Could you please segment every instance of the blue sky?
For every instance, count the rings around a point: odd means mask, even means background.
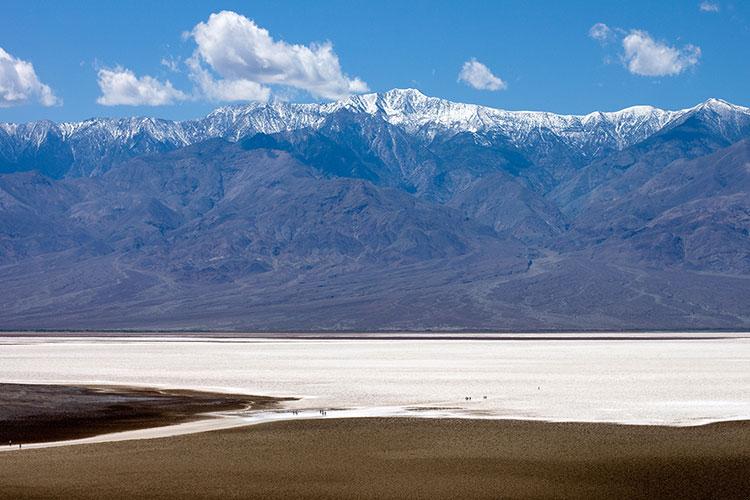
[[[396,87],[415,87],[429,95],[507,109],[529,109],[578,114],[596,110],[613,110],[637,104],[650,104],[671,109],[691,106],[712,96],[750,106],[750,2],[731,1],[531,2],[494,1],[478,2],[379,2],[339,1],[293,2],[106,1],[50,2],[3,0],[0,25],[0,121],[78,120],[94,116],[146,115],[177,119],[199,117],[225,102],[274,98],[298,101],[323,101],[366,89],[379,92]]]

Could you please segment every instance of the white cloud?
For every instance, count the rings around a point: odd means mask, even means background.
[[[163,57],[160,62],[160,64],[168,69],[173,72],[179,72],[180,62],[180,58],[168,57]]]
[[[700,11],[705,12],[713,12],[711,13],[719,12],[720,8],[720,6],[716,3],[705,1],[704,1],[699,4],[699,7]]]
[[[270,88],[253,81],[245,79],[215,79],[207,69],[203,67],[197,57],[194,56],[185,61],[190,71],[190,76],[196,85],[198,93],[202,96],[208,99],[218,101],[255,101],[266,102],[270,97],[271,92]]]
[[[314,96],[330,99],[337,99],[368,90],[367,84],[358,78],[351,78],[342,72],[339,60],[330,43],[303,45],[274,40],[267,31],[248,18],[231,11],[224,11],[210,15],[208,21],[197,24],[189,34],[198,45],[189,63],[194,81],[209,98],[221,100],[266,100],[271,91],[264,85],[281,85],[306,91]]]
[[[598,41],[603,43],[608,41],[615,37],[615,33],[610,27],[603,23],[600,22],[595,24],[590,28],[589,32],[589,36],[594,39]]]
[[[478,61],[474,57],[464,63],[459,74],[458,81],[466,84],[478,90],[488,90],[495,91],[507,88],[507,84],[500,78],[494,75],[488,67]]]
[[[39,80],[36,74],[32,63],[16,58],[0,47],[0,107],[8,107],[27,103],[31,101],[37,101],[44,106],[62,105],[62,100],[55,96],[50,87]]]
[[[624,51],[623,58],[626,67],[631,73],[643,76],[671,76],[679,74],[688,68],[698,63],[701,53],[700,47],[688,45],[681,48],[673,47],[653,39],[646,31],[633,30],[621,40]]]
[[[162,82],[150,76],[137,77],[132,71],[118,66],[113,69],[99,69],[98,74],[98,84],[102,94],[97,100],[99,104],[107,106],[122,105],[142,105],[155,106],[173,104],[174,102],[187,99],[187,95],[181,91],[174,88],[170,81]]]

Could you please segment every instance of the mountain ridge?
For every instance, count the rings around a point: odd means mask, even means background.
[[[725,120],[727,113],[735,115],[736,120],[750,122],[750,109],[712,98],[691,108],[670,111],[648,106],[634,106],[611,112],[594,111],[585,115],[563,115],[540,111],[508,111],[479,105],[459,103],[425,95],[415,89],[394,89],[386,92],[357,95],[338,101],[321,104],[303,104],[274,101],[266,104],[254,103],[219,107],[201,119],[175,121],[149,117],[111,118],[93,118],[77,122],[56,123],[45,120],[22,124],[0,123],[0,173],[46,167],[35,165],[56,160],[59,165],[47,167],[53,176],[68,175],[77,176],[98,175],[118,162],[143,153],[167,151],[217,137],[234,141],[256,133],[274,133],[320,127],[328,116],[343,110],[374,116],[426,140],[433,140],[438,134],[476,133],[501,135],[517,145],[535,140],[544,142],[544,134],[550,134],[577,153],[588,159],[604,151],[621,149],[645,139],[673,123],[693,113],[708,110],[719,110]]]
[[[543,114],[514,125],[517,136],[508,132],[503,114],[402,91],[356,98],[354,104],[296,105],[281,103],[222,108],[211,115],[211,121],[174,131],[170,121],[123,119],[122,142],[112,142],[96,120],[45,136],[52,122],[27,126],[28,142],[15,165],[0,164],[0,284],[3,291],[0,323],[4,328],[275,330],[539,330],[748,329],[750,322],[750,119],[746,109],[716,99],[668,116],[641,106],[617,114],[620,132],[604,113],[568,120]],[[537,124],[573,123],[558,133]],[[0,140],[0,155],[15,147]],[[471,131],[472,125],[491,123],[492,127]],[[231,130],[238,136],[219,137],[222,130]],[[81,155],[99,160],[86,166]],[[192,136],[203,140],[180,146]]]

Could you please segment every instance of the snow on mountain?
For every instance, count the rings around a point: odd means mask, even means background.
[[[615,142],[620,148],[643,139],[685,111],[667,111],[647,106],[637,106],[614,112],[596,112],[581,116],[532,111],[507,111],[483,106],[453,102],[426,96],[414,89],[397,90],[378,94],[370,94],[352,97],[340,105],[353,110],[381,116],[390,123],[402,127],[410,132],[433,135],[439,132],[452,131],[484,132],[495,131],[505,134],[515,142],[522,142],[534,131],[545,129],[574,143],[584,143],[584,137],[600,126],[610,128]]]
[[[744,135],[750,130],[750,108],[740,106],[732,104],[720,99],[712,98],[692,108],[686,110],[678,117],[670,122],[667,126],[675,126],[680,124],[693,117],[698,117],[707,126],[720,136],[727,139],[731,142]]]
[[[218,108],[201,120],[181,123],[195,125],[195,129],[205,138],[222,137],[232,140],[236,140],[247,135],[260,132],[269,134],[278,132],[319,126],[328,115],[337,109],[337,103],[325,104],[298,104],[279,101],[273,101],[266,104],[254,103],[243,105],[235,105]]]
[[[621,149],[645,139],[666,126],[696,112],[709,113],[717,123],[716,127],[729,133],[750,119],[750,109],[711,99],[693,108],[676,111],[669,111],[647,106],[636,106],[613,112],[595,112],[582,116],[533,111],[508,111],[477,105],[454,102],[425,95],[414,89],[394,89],[386,92],[358,95],[339,101],[323,104],[303,104],[274,101],[266,104],[254,103],[219,107],[201,120],[174,121],[151,118],[94,118],[79,122],[54,123],[43,121],[21,124],[0,123],[0,161],[12,162],[30,149],[40,149],[51,136],[70,145],[74,162],[70,172],[74,175],[90,175],[107,169],[109,165],[122,157],[176,148],[218,137],[233,141],[255,133],[268,133],[320,127],[330,115],[343,110],[371,115],[403,129],[408,133],[429,140],[440,134],[453,134],[464,132],[500,136],[514,145],[544,145],[550,138],[560,141],[583,157],[593,157],[602,150]],[[94,157],[98,163],[91,166]]]

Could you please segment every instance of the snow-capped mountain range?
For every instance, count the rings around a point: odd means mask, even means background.
[[[730,136],[750,123],[750,108],[737,106],[718,99],[710,99],[692,108],[670,111],[648,106],[635,106],[613,112],[595,112],[580,116],[531,111],[507,111],[478,105],[459,103],[427,96],[414,89],[396,89],[385,92],[358,95],[339,101],[322,104],[303,104],[275,101],[265,104],[253,103],[220,107],[205,117],[197,120],[175,121],[152,118],[97,118],[76,122],[59,123],[40,121],[22,124],[0,123],[0,172],[46,168],[41,163],[63,163],[45,172],[53,176],[84,176],[100,174],[119,161],[146,153],[167,151],[214,138],[222,138],[232,141],[258,133],[268,134],[303,129],[317,129],[338,112],[347,112],[380,119],[422,140],[429,141],[440,135],[451,135],[464,132],[481,135],[483,140],[499,140],[520,147],[545,147],[546,142],[557,141],[584,158],[594,158],[599,152],[623,149],[697,113],[713,116],[717,133]]]
[[[221,107],[202,119],[177,122],[150,118],[96,119],[73,123],[0,124],[0,287],[3,291],[0,324],[7,328],[268,330],[384,329],[639,330],[749,329],[750,325],[750,110],[715,99],[675,112],[644,106],[578,116],[506,111],[427,97],[415,90],[396,90],[324,104],[259,103]]]

